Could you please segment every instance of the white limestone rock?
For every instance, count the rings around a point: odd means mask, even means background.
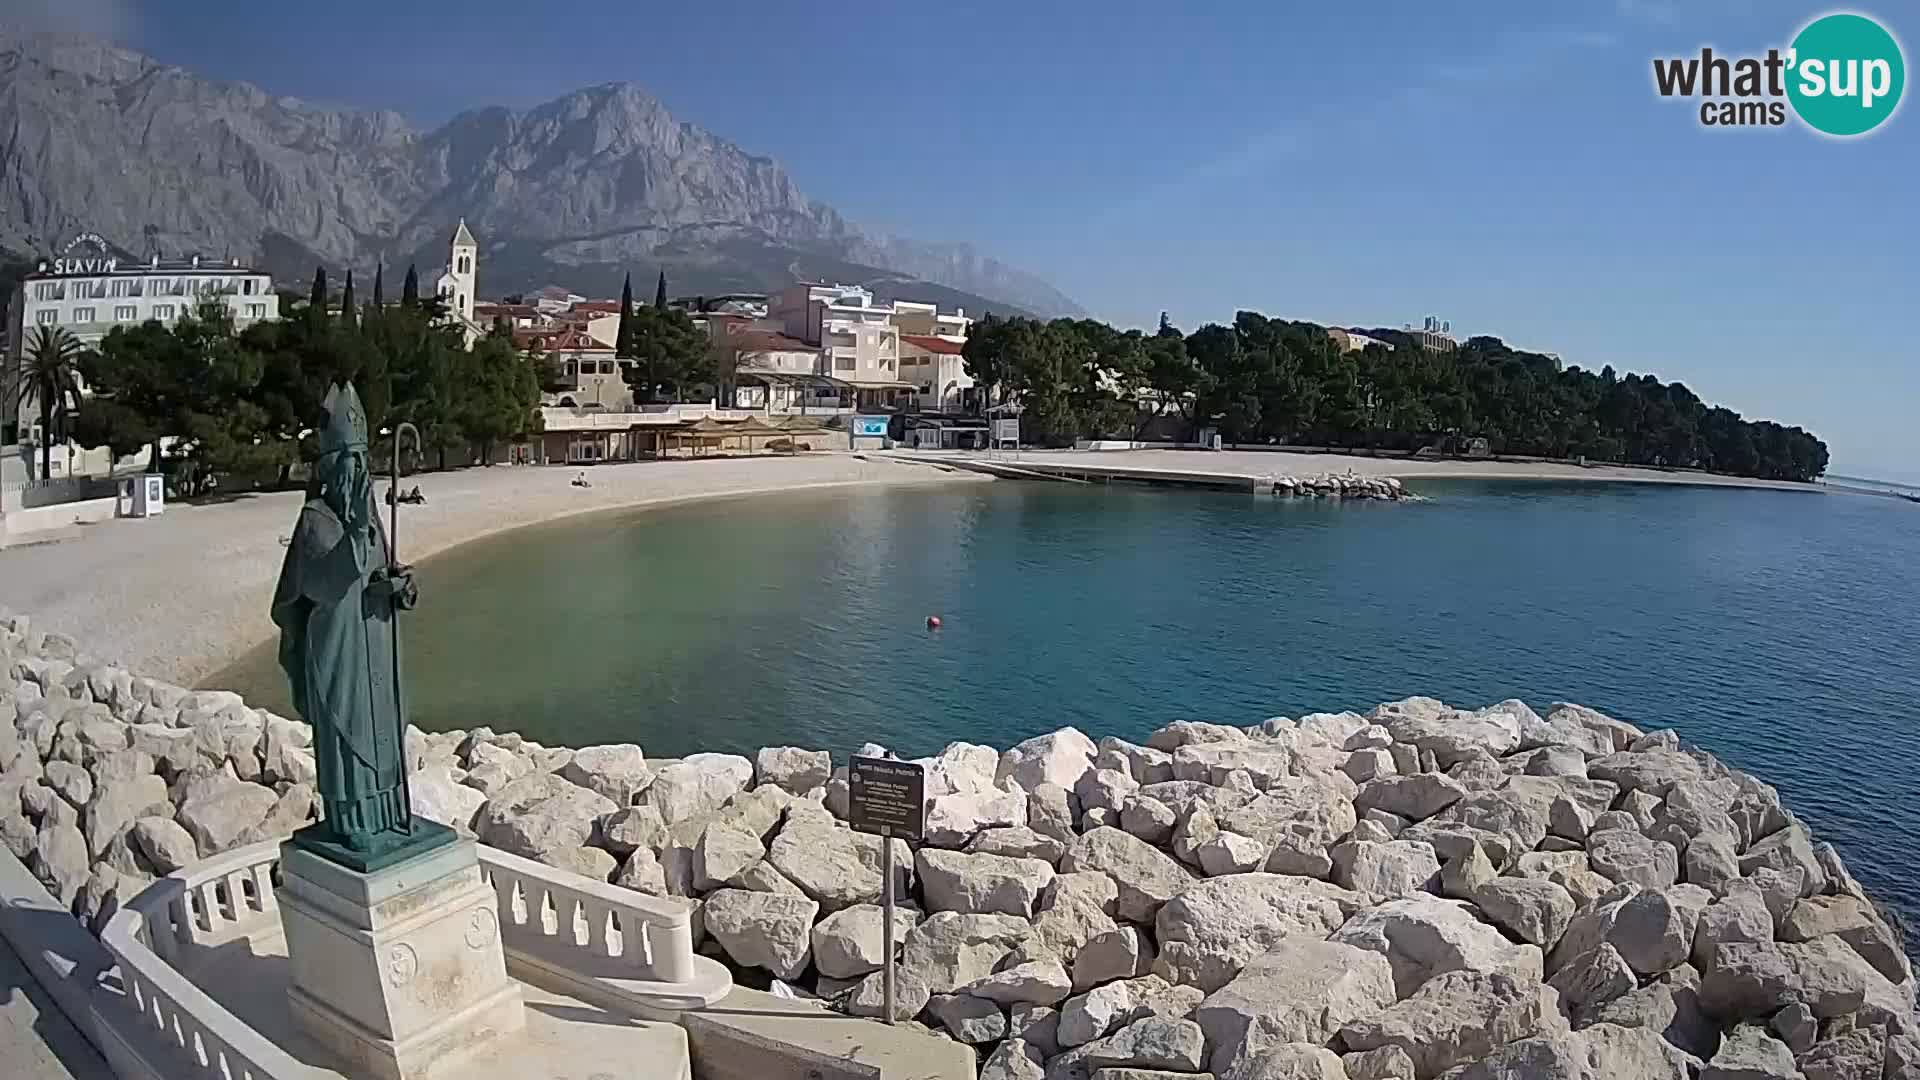
[[[1151,923],[1160,906],[1194,878],[1192,873],[1164,853],[1120,829],[1101,826],[1073,840],[1060,863],[1061,872],[1098,871],[1112,877],[1119,889],[1116,910],[1118,917],[1140,924]]]
[[[416,770],[408,776],[409,807],[414,814],[450,827],[463,835],[472,836],[475,817],[488,798],[485,794],[454,779],[451,767],[445,764],[433,764]]]
[[[130,838],[134,848],[151,863],[160,874],[170,874],[192,864],[199,859],[197,846],[191,834],[175,820],[164,816],[144,816],[135,821],[130,831]]]
[[[1022,789],[1009,784],[971,791],[946,794],[930,798],[924,826],[925,843],[937,847],[956,849],[966,846],[976,835],[985,830],[1026,825],[1030,820],[1029,797]]]
[[[831,978],[859,978],[885,964],[885,911],[873,903],[857,903],[819,921],[811,932],[814,949],[814,966]],[[893,914],[893,941],[898,948],[918,921],[918,913],[909,907],[895,907]]]
[[[535,773],[514,781],[489,798],[475,817],[475,829],[482,842],[509,852],[545,862],[563,852],[586,846],[598,819],[617,810],[616,804],[606,796],[569,782],[553,774]]]
[[[1405,998],[1426,982],[1442,974],[1457,971],[1512,973],[1538,981],[1542,971],[1542,956],[1537,946],[1510,944],[1494,927],[1478,920],[1466,904],[1417,893],[1359,911],[1330,936],[1332,940],[1383,954],[1392,965],[1398,995]]]
[[[1121,813],[1120,827],[1149,844],[1160,846],[1168,844],[1178,823],[1178,817],[1172,808],[1157,799],[1143,795],[1137,794],[1128,800]]]
[[[1041,860],[988,854],[967,854],[923,847],[916,854],[916,870],[929,910],[977,914],[1006,914],[1031,919],[1035,913],[1040,896],[1056,875],[1052,864]]]
[[[879,838],[851,832],[817,807],[808,813],[798,804],[788,814],[786,823],[769,848],[768,861],[829,912],[857,903],[877,903],[882,895],[881,854]],[[894,840],[897,896],[907,896],[913,860],[904,841]]]
[[[808,750],[797,747],[766,747],[757,752],[754,764],[755,786],[772,785],[795,795],[802,795],[827,783],[833,772],[831,754],[824,750]]]
[[[640,847],[629,852],[612,879],[612,884],[653,896],[684,895],[684,891],[678,895],[668,888],[664,867],[651,849]]]
[[[1373,841],[1352,840],[1335,846],[1330,853],[1336,883],[1346,888],[1380,898],[1390,898],[1428,890],[1440,873],[1440,864],[1431,845],[1423,842],[1404,840]]]
[[[1029,793],[1042,784],[1054,784],[1068,791],[1076,790],[1081,778],[1092,769],[1097,750],[1093,741],[1075,728],[1069,727],[1020,742],[1002,754],[995,781],[1011,781]]]
[[[1110,769],[1093,768],[1084,773],[1077,782],[1074,792],[1084,810],[1102,810],[1117,814],[1141,785],[1129,773]]]
[[[965,849],[969,854],[988,854],[1014,858],[1036,859],[1055,865],[1064,853],[1066,845],[1058,839],[1041,834],[1023,824],[985,829],[974,836]]]
[[[1119,1067],[1192,1073],[1198,1071],[1205,1054],[1205,1040],[1199,1025],[1192,1021],[1158,1016],[1149,1016],[1133,1022],[1119,1031],[1090,1045],[1084,1059],[1089,1068]]]
[[[107,779],[97,787],[83,811],[84,832],[89,850],[95,859],[103,855],[111,841],[122,834],[137,818],[154,814],[165,815],[172,811],[165,782],[157,775],[146,775]]]
[[[1805,829],[1796,824],[1788,826],[1758,840],[1740,858],[1741,874],[1752,875],[1757,869],[1766,868],[1787,872],[1797,869],[1801,872],[1801,897],[1815,896],[1825,890],[1826,876]]]
[[[248,831],[262,822],[278,801],[273,789],[233,780],[226,780],[184,802],[179,809],[175,819],[193,836],[202,857],[218,854],[237,846]]]
[[[1005,1037],[1007,1030],[1007,1015],[999,1006],[985,999],[965,994],[941,994],[930,997],[926,1008],[957,1041],[973,1045],[995,1042]]]
[[[669,825],[716,812],[752,781],[753,764],[743,757],[723,754],[695,754],[653,770],[652,780],[645,785],[640,797],[645,804],[654,807]],[[640,776],[630,768],[634,763],[630,755],[626,760],[625,784],[638,785]]]
[[[1219,1075],[1271,1047],[1291,1043],[1323,1044],[1347,1022],[1367,1017],[1393,1004],[1396,998],[1392,969],[1385,957],[1362,948],[1300,935],[1280,941],[1274,949],[1252,959],[1232,981],[1210,993],[1193,1015],[1211,1048],[1210,1068]]]
[[[693,868],[697,888],[703,892],[719,889],[731,883],[737,884],[739,877],[764,859],[766,851],[758,836],[744,828],[725,820],[716,820],[705,829],[694,849]]]
[[[639,849],[645,849],[657,855],[667,844],[669,835],[666,824],[655,808],[643,805],[622,808],[597,820],[595,829],[596,843],[617,856],[624,857]]]
[[[1587,839],[1587,851],[1590,864],[1595,871],[1616,882],[1631,882],[1644,889],[1661,890],[1678,882],[1679,866],[1678,853],[1671,843],[1651,839],[1636,831],[1625,829],[1600,829],[1596,824],[1596,830]]]
[[[1487,918],[1524,941],[1550,951],[1558,942],[1572,918],[1576,907],[1572,897],[1564,888],[1546,879],[1515,876],[1493,878],[1474,891],[1469,897]]]
[[[1800,1080],[1802,1075],[1791,1051],[1762,1026],[1747,1024],[1734,1028],[1723,1040],[1719,1050],[1701,1073],[1701,1080]]]
[[[1466,788],[1440,773],[1414,773],[1380,777],[1363,784],[1353,804],[1361,810],[1381,809],[1415,822],[1422,821],[1440,812],[1466,796]]]
[[[1214,834],[1212,838],[1194,848],[1193,853],[1203,872],[1211,877],[1244,873],[1261,869],[1270,855],[1267,844],[1239,834],[1221,831]]]
[[[48,822],[40,828],[33,851],[27,861],[27,869],[41,880],[62,904],[71,906],[91,875],[89,854],[84,836],[75,825],[64,822]]]
[[[1124,926],[1092,936],[1074,953],[1071,965],[1073,989],[1077,993],[1107,982],[1146,976],[1151,970],[1157,956],[1153,944],[1141,927]]]
[[[808,898],[734,889],[720,889],[707,898],[703,908],[706,930],[739,965],[764,968],[779,979],[796,980],[807,968],[811,952],[811,931],[819,906]]]
[[[1481,1058],[1508,1042],[1566,1029],[1553,990],[1533,979],[1517,978],[1508,973],[1455,970],[1436,975],[1409,997],[1373,1015],[1345,1023],[1340,1034],[1348,1047],[1361,1052],[1384,1046],[1399,1046],[1414,1061],[1416,1080],[1434,1077],[1457,1065]]]
[[[1059,960],[1048,958],[1020,964],[980,977],[959,988],[962,992],[1004,1005],[1020,1004],[1053,1005],[1066,999],[1072,991],[1071,979]]]
[[[1154,923],[1160,952],[1154,971],[1171,982],[1190,984],[1211,992],[1226,985],[1251,961],[1293,937],[1321,939],[1344,924],[1366,902],[1363,896],[1316,879],[1264,873],[1246,873],[1202,880],[1186,886],[1162,907]]]
[[[1560,993],[1562,1005],[1570,1013],[1581,1016],[1633,990],[1636,984],[1633,970],[1611,943],[1602,943],[1567,960],[1552,975],[1548,982]]]
[[[1128,762],[1128,770],[1135,780],[1144,785],[1173,780],[1172,759],[1169,753],[1109,736],[1100,739],[1097,745],[1098,755],[1113,755]]]

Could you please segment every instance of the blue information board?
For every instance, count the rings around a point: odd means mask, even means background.
[[[884,416],[857,416],[852,419],[852,437],[857,438],[885,438],[888,434],[889,418]]]

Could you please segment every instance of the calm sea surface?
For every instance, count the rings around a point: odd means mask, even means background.
[[[919,754],[958,738],[1000,746],[1064,725],[1132,738],[1182,717],[1239,724],[1426,693],[1454,703],[1579,701],[1648,728],[1664,727],[1777,785],[1791,806],[1840,847],[1858,876],[1916,918],[1920,905],[1920,507],[1885,498],[1621,485],[1423,484],[1429,504],[1278,502],[1226,494],[1004,482],[955,488],[763,497],[580,519],[463,546],[420,570],[422,605],[405,627],[415,721],[430,730],[488,725],[552,743],[640,742],[653,757],[794,743],[846,752],[869,739]],[[285,688],[265,648],[213,681],[285,711]]]

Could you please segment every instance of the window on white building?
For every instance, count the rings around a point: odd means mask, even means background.
[[[853,370],[855,367],[855,358],[850,356],[835,356],[835,368],[839,370]]]
[[[262,304],[247,304],[245,310],[248,318],[257,319],[264,319],[266,315],[266,305]]]
[[[248,278],[243,280],[242,290],[244,295],[255,295],[258,283],[256,278]]]
[[[154,306],[152,314],[154,319],[161,320],[165,320],[173,318],[175,313],[175,306],[170,304],[158,304]]]
[[[114,318],[116,322],[133,322],[137,317],[137,308],[133,305],[119,305],[114,308]]]
[[[49,309],[38,311],[36,320],[39,325],[54,325],[58,323],[59,319],[57,310]]]
[[[110,296],[117,298],[131,297],[137,295],[136,281],[129,278],[117,278],[112,280],[110,287]]]
[[[81,324],[86,324],[95,322],[96,308],[90,307],[82,307],[74,309],[74,322]]]
[[[34,294],[36,300],[53,300],[63,298],[62,283],[54,281],[36,282]]]

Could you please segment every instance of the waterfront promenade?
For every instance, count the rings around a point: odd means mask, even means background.
[[[191,686],[274,634],[267,606],[303,496],[291,491],[242,496],[193,506],[173,504],[158,519],[110,521],[84,527],[67,539],[0,550],[0,605],[32,614],[36,628],[70,635],[101,655],[143,673]],[[405,486],[419,485],[429,502],[399,509],[399,550],[409,564],[483,536],[579,514],[690,501],[843,486],[986,482],[985,478],[919,463],[869,459],[847,454],[613,463],[585,470],[591,488],[574,487],[575,468],[501,466],[407,476]],[[386,484],[375,486],[383,501]]]

